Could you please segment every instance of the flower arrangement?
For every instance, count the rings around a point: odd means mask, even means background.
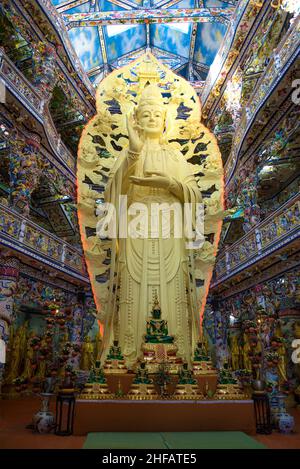
[[[42,384],[42,379],[40,377],[34,376],[36,377],[31,378],[31,381],[30,379],[32,386],[32,391],[36,393],[40,392]]]
[[[273,351],[267,353],[265,358],[266,358],[268,368],[269,367],[274,367],[278,365],[279,359],[280,358],[278,353]]]
[[[244,385],[250,384],[252,381],[253,375],[251,370],[243,369],[239,369],[241,370],[236,370],[235,375],[240,382]]]
[[[47,317],[46,318],[47,328],[49,329],[53,327],[55,324],[55,319],[53,317],[49,316]]]
[[[278,337],[274,336],[271,338],[271,344],[272,348],[278,348],[282,345],[285,345],[287,340],[282,337]]]
[[[284,394],[288,395],[292,389],[293,388],[292,384],[289,380],[285,380],[287,381],[283,381],[280,385],[280,388],[283,394]]]
[[[67,364],[65,368],[65,373],[68,377],[69,376],[75,377],[76,375],[76,373],[73,366],[71,364]]]
[[[243,328],[245,333],[256,333],[258,330],[256,321],[250,320],[245,320],[243,324]]]
[[[262,359],[262,357],[261,352],[255,352],[251,358],[252,365],[254,369],[258,369],[260,366]]]
[[[62,350],[62,354],[65,355],[69,355],[70,351],[71,351],[72,345],[70,342],[66,342],[63,347]]]
[[[267,381],[266,384],[266,390],[268,393],[272,393],[274,386],[274,382],[270,381]]]
[[[220,369],[219,374],[219,380],[218,380],[220,384],[236,384],[237,380],[234,377],[232,372],[227,367],[223,367],[225,368]]]
[[[72,355],[73,357],[79,354],[81,350],[81,347],[79,343],[73,343],[72,346],[73,352],[72,350]]]
[[[15,385],[15,390],[18,392],[27,388],[27,381],[26,379],[21,377],[18,377],[14,379],[12,383]]]
[[[29,341],[30,346],[35,350],[38,350],[40,346],[41,338],[38,336],[34,336],[30,338]]]

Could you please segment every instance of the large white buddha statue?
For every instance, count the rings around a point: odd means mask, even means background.
[[[178,354],[188,360],[192,352],[192,340],[194,320],[193,315],[200,313],[191,309],[190,305],[196,302],[189,297],[192,293],[189,284],[189,270],[185,237],[178,238],[174,237],[174,217],[171,217],[170,230],[170,237],[164,236],[168,229],[168,210],[167,206],[157,222],[157,233],[151,233],[151,214],[155,203],[179,204],[188,203],[195,204],[201,202],[201,194],[194,176],[183,154],[163,142],[166,112],[161,93],[157,85],[150,85],[144,89],[134,114],[127,118],[129,146],[121,163],[117,161],[111,172],[111,178],[105,193],[105,201],[117,206],[120,194],[127,195],[127,204],[140,203],[147,207],[149,215],[148,236],[138,238],[129,236],[118,240],[118,256],[116,269],[119,273],[118,330],[118,339],[125,359],[128,364],[134,363],[139,356],[147,319],[150,315],[156,292],[160,302],[163,319],[168,321],[169,334],[175,335],[178,348]],[[110,336],[106,342],[109,346],[113,339],[113,327],[108,327],[104,333]]]
[[[87,124],[81,139],[78,157],[78,210],[81,236],[103,336],[101,360],[105,360],[111,345],[117,340],[127,365],[131,367],[141,354],[141,347],[156,295],[160,304],[162,320],[167,322],[168,334],[175,337],[178,353],[185,361],[190,362],[194,349],[201,335],[200,319],[209,285],[221,227],[223,183],[222,161],[215,138],[200,122],[200,105],[198,97],[190,84],[159,63],[156,58],[148,54],[138,59],[135,63],[114,72],[101,83],[97,92],[97,115]],[[114,208],[117,222],[116,231],[108,236],[101,236],[99,229],[104,212],[100,209],[108,203]],[[212,255],[201,255],[204,237],[199,237],[197,211],[202,202],[201,190],[204,186],[205,219],[205,250]],[[212,200],[217,202],[219,209],[212,217],[210,206]],[[127,237],[122,230],[124,212],[128,223]],[[185,231],[186,220],[190,221],[190,232]],[[188,214],[184,209],[188,203]]]

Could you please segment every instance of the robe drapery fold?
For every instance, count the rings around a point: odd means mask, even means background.
[[[127,364],[131,366],[141,354],[141,347],[146,329],[146,321],[150,314],[156,292],[161,306],[163,320],[167,320],[170,335],[174,335],[178,348],[178,355],[189,361],[199,333],[200,325],[199,311],[196,298],[196,288],[192,265],[193,251],[187,250],[183,225],[181,238],[174,237],[174,220],[171,215],[171,237],[164,237],[169,215],[162,211],[156,235],[152,232],[150,237],[152,204],[180,204],[183,213],[183,203],[189,203],[192,207],[191,215],[193,227],[195,227],[196,205],[201,203],[201,194],[189,165],[182,154],[167,145],[144,145],[142,153],[136,161],[131,160],[127,152],[117,160],[110,174],[110,180],[105,192],[105,201],[114,205],[117,215],[135,203],[141,203],[149,210],[148,229],[149,237],[136,239],[129,237],[112,240],[110,275],[108,291],[107,310],[104,317],[103,360],[107,356],[108,350],[114,339],[118,339]],[[145,177],[150,171],[161,171],[171,178],[170,189],[174,183],[182,194],[181,201],[170,190],[133,184],[130,180],[130,176]],[[120,207],[120,195],[127,195],[127,207]],[[135,216],[129,214],[128,223]],[[181,220],[182,226],[185,220],[182,215]],[[117,223],[117,233],[120,228]]]

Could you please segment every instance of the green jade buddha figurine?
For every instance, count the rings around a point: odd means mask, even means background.
[[[112,345],[109,350],[109,354],[107,356],[107,360],[124,360],[124,358],[122,354],[121,349],[118,343],[118,340],[114,340]]]
[[[100,362],[96,362],[96,366],[93,366],[91,370],[90,369],[89,377],[87,383],[91,383],[106,384],[106,379],[102,368],[99,366]],[[98,367],[97,365],[98,363]]]
[[[188,369],[188,363],[183,363],[182,367],[179,373],[179,379],[178,383],[179,385],[186,384],[197,384],[197,380],[193,378],[193,374],[191,370]]]
[[[145,362],[141,362],[137,371],[136,376],[133,382],[133,384],[152,384],[152,380],[149,378],[148,373],[146,369],[146,364]]]
[[[210,361],[210,358],[207,353],[204,345],[203,342],[199,341],[195,349],[194,356],[194,361]]]
[[[237,379],[234,378],[233,374],[228,365],[229,364],[225,362],[223,366],[224,367],[220,369],[219,374],[219,384],[237,384]]]
[[[170,344],[174,342],[174,337],[168,335],[168,328],[166,320],[161,319],[161,310],[158,299],[156,294],[153,307],[151,313],[152,318],[147,321],[145,340],[146,343],[165,343]]]

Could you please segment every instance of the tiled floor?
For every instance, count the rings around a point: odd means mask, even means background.
[[[68,436],[64,437],[55,435],[53,433],[47,434],[38,434],[29,429],[26,429],[26,426],[31,423],[32,417],[40,408],[40,402],[39,398],[32,399],[31,398],[19,400],[0,400],[0,449],[11,449],[15,448],[24,449],[78,449],[82,448],[86,436]],[[54,402],[50,404],[50,410],[54,411]]]
[[[73,436],[63,437],[52,434],[41,435],[34,433],[30,429],[26,429],[26,425],[31,423],[32,416],[36,413],[40,406],[40,402],[38,398],[34,399],[29,398],[17,400],[0,400],[0,448],[3,449],[43,449],[78,449],[82,448],[85,438],[84,436]],[[253,437],[265,445],[269,448],[280,449],[300,449],[300,410],[293,409],[291,412],[295,418],[296,422],[295,432],[289,435],[285,435],[275,432],[270,435],[257,435]],[[50,406],[52,411],[54,410],[54,401]]]

